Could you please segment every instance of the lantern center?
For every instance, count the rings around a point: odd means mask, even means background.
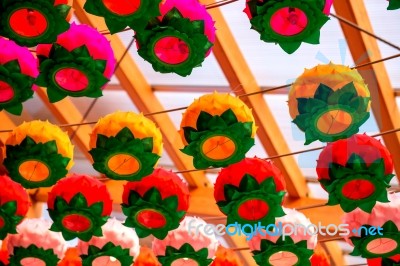
[[[55,73],[54,78],[57,85],[62,89],[71,92],[79,92],[84,90],[87,89],[88,85],[89,85],[89,81],[86,75],[81,71],[77,69],[73,68],[62,68]]]
[[[176,37],[172,36],[168,36],[160,39],[155,43],[154,48],[154,53],[161,62],[171,65],[175,65],[180,64],[186,61],[189,57],[190,53],[190,49],[186,42]]]
[[[342,194],[347,198],[353,200],[359,200],[367,198],[374,194],[375,190],[375,185],[371,182],[367,180],[361,179],[355,179],[357,180],[352,180],[348,182],[343,186],[342,190]]]
[[[134,13],[139,9],[141,2],[140,0],[121,0],[117,1],[113,0],[102,0],[103,3],[106,8],[111,12],[117,15],[122,16],[126,16],[130,15]]]
[[[118,154],[113,156],[108,160],[107,164],[109,169],[116,174],[124,176],[125,175],[131,175],[137,173],[140,169],[140,164],[138,160],[134,157],[130,155],[126,154]]]
[[[220,135],[216,135],[218,136],[213,136],[207,139],[203,142],[201,147],[203,155],[212,160],[218,161],[222,161],[230,158],[236,151],[236,145],[234,141],[228,137],[226,136]]]
[[[146,228],[155,229],[159,229],[163,228],[166,224],[167,223],[166,219],[163,214],[156,210],[152,209],[147,209],[145,210],[139,211],[136,216],[136,219],[139,224]]]
[[[192,259],[188,258],[179,258],[181,259],[174,260],[171,264],[171,266],[197,266],[199,265],[198,262]]]
[[[38,258],[30,257],[26,257],[28,258],[23,258],[20,262],[22,266],[33,266],[31,265],[40,266],[46,266],[46,263],[42,260]]]
[[[277,252],[271,255],[269,259],[269,263],[274,266],[292,266],[297,264],[299,260],[297,256],[293,253],[288,251],[279,251],[281,252]]]
[[[62,223],[63,227],[72,232],[77,232],[79,233],[88,231],[92,226],[92,222],[90,219],[83,215],[77,214],[69,214],[71,215],[67,215],[62,219]]]
[[[396,241],[390,238],[378,238],[369,242],[366,248],[370,253],[381,255],[384,254],[391,252],[396,249],[398,245]]]
[[[117,259],[115,257],[107,256],[100,256],[93,260],[92,265],[95,266],[101,266],[105,265],[110,266],[121,266],[121,262]]]
[[[43,34],[47,30],[48,26],[47,18],[38,10],[29,8],[22,8],[13,12],[10,17],[9,22],[11,29],[17,34],[23,37],[30,38],[38,37]]]
[[[317,121],[317,129],[324,134],[330,135],[334,135],[339,134],[345,131],[351,126],[352,120],[353,120],[351,115],[347,112],[339,109],[335,110],[330,110],[320,115]]]
[[[298,34],[302,32],[307,27],[308,21],[307,14],[306,16],[305,12],[297,8],[285,7],[276,11],[271,17],[270,21],[270,25],[273,31],[280,35],[285,36],[293,36]]]
[[[33,160],[29,160],[24,162],[19,166],[19,173],[21,177],[31,182],[41,182],[47,179],[50,175],[50,170],[48,166],[42,162],[41,161]]]
[[[12,87],[12,86],[5,82],[4,81],[0,81],[0,103],[4,103],[10,101],[14,96],[14,91]]]
[[[257,221],[263,218],[268,214],[269,208],[268,204],[263,200],[259,199],[251,199],[245,201],[241,203],[238,209],[238,215],[243,219],[250,221]]]

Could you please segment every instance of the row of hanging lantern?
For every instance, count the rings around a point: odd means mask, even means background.
[[[357,72],[346,67],[330,64],[307,71],[295,81],[289,94],[289,108],[296,124],[305,132],[308,143],[315,140],[332,141],[321,153],[317,166],[317,173],[322,186],[329,194],[329,205],[339,205],[346,213],[358,208],[368,212],[373,211],[376,202],[388,202],[387,189],[393,176],[393,164],[390,153],[379,141],[365,135],[351,135],[358,132],[359,126],[368,118],[370,101],[368,89]],[[182,118],[180,134],[185,145],[183,152],[193,156],[195,168],[204,169],[210,166],[225,167],[218,176],[215,186],[215,199],[222,212],[226,214],[228,223],[240,222],[247,223],[274,223],[275,219],[285,215],[282,205],[285,188],[283,177],[279,170],[269,162],[255,158],[245,158],[245,154],[254,144],[256,126],[250,109],[236,97],[215,93],[201,97],[188,107]],[[125,225],[135,227],[140,237],[151,235],[162,239],[172,230],[178,227],[188,208],[188,190],[173,173],[158,169],[152,172],[162,152],[161,134],[154,124],[142,115],[118,112],[101,119],[95,127],[91,136],[91,152],[95,169],[114,179],[131,181],[124,187],[122,211],[128,216]],[[58,128],[46,122],[34,121],[15,128],[6,143],[4,164],[13,179],[27,188],[50,186],[65,176],[72,163],[72,147],[67,135]],[[112,202],[102,183],[92,178],[75,176],[61,179],[53,189],[49,198],[49,211],[55,221],[53,228],[62,232],[66,239],[77,237],[88,240],[91,235],[99,234],[111,211],[108,206],[97,204],[106,198]],[[79,192],[87,189],[90,198]]]

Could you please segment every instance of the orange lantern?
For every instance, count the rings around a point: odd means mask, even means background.
[[[180,127],[180,135],[185,146],[181,151],[188,155],[193,156],[193,164],[196,169],[204,169],[211,166],[216,167],[225,167],[244,159],[245,155],[254,144],[254,140],[256,129],[254,118],[251,110],[240,99],[229,94],[220,94],[216,93],[204,95],[197,99],[188,107],[183,115]]]
[[[26,188],[49,187],[53,185],[60,179],[66,176],[68,170],[72,168],[73,164],[73,146],[67,133],[64,132],[58,127],[47,122],[37,120],[23,124],[15,128],[10,134],[6,142],[6,157],[4,161],[4,165],[7,169],[11,178]]]

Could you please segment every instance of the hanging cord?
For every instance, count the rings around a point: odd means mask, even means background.
[[[80,127],[84,122],[87,118],[100,98],[97,98],[93,100],[83,116],[80,123],[78,123],[77,127],[73,132],[70,137],[71,141],[73,140],[76,135],[76,134]],[[134,38],[132,38],[132,39],[127,47],[124,52],[120,59],[117,63],[115,68],[114,73],[118,70],[123,59],[125,58],[133,44],[134,44]]]

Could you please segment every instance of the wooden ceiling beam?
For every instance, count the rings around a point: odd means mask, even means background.
[[[379,128],[381,132],[393,129],[400,128],[400,113],[396,101],[394,92],[384,63],[378,63],[359,68],[358,70],[365,80],[371,93],[372,109]],[[347,41],[353,60],[359,64],[371,62],[382,58],[380,50],[376,39],[344,23],[340,23],[342,29]],[[336,14],[356,24],[360,27],[370,32],[374,32],[363,0],[354,0],[348,1],[342,0],[334,1],[334,6]],[[400,153],[400,132],[392,134],[384,135],[383,139],[386,146],[392,154],[398,179],[400,180],[400,156],[396,156]],[[365,59],[361,62],[357,62],[361,59]]]
[[[62,124],[71,124],[80,123],[83,118],[82,114],[72,102],[71,99],[67,98],[55,103],[50,103],[46,92],[44,88],[39,88],[36,92],[39,97],[43,103],[50,111],[58,121]],[[89,147],[90,135],[92,131],[92,127],[89,125],[81,125],[78,130],[78,127],[67,127],[62,129],[68,132],[70,136],[76,129],[74,140],[76,144],[88,160],[92,162],[92,158],[88,151],[89,151]]]
[[[118,68],[115,73],[116,76],[132,101],[140,111],[146,114],[164,110],[162,105],[155,95],[150,85],[147,81],[142,73],[128,53],[120,63]],[[160,129],[163,135],[163,141],[165,149],[178,169],[183,170],[193,169],[192,157],[186,155],[178,150],[184,147],[176,128],[168,114],[159,114],[150,117],[157,125]],[[74,2],[75,15],[81,22],[100,29],[106,29],[104,19],[90,15],[83,10],[84,0],[78,0]],[[183,175],[188,182],[193,187],[211,187],[210,183],[206,177],[204,171],[183,173]],[[107,35],[115,54],[117,60],[123,57],[126,47],[117,35]]]
[[[216,22],[217,36],[215,44],[213,48],[213,52],[232,89],[238,95],[246,93],[258,93],[261,89],[257,84],[256,80],[243,56],[235,39],[230,30],[230,27],[218,7],[208,10]],[[258,128],[257,134],[269,156],[283,154],[291,152],[288,145],[280,129],[272,112],[263,97],[263,94],[257,94],[250,97],[240,97],[252,109]],[[293,157],[289,156],[280,158],[273,160],[276,166],[280,168],[286,179],[288,193],[294,197],[306,197],[309,192],[305,179],[297,163]]]

